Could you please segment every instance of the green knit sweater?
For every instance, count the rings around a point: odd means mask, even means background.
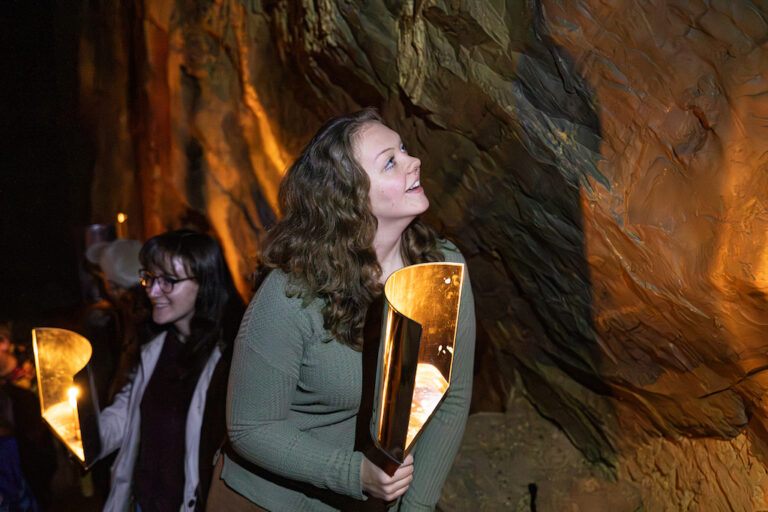
[[[324,327],[320,299],[303,308],[301,299],[286,297],[287,274],[273,270],[248,306],[235,344],[228,391],[227,418],[229,436],[234,450],[251,466],[247,469],[225,455],[222,477],[229,486],[258,505],[273,512],[324,511],[349,508],[343,500],[365,500],[361,479],[362,453],[354,451],[356,415],[360,405],[362,374],[362,355],[333,339]],[[475,315],[469,275],[465,272],[451,382],[449,393],[413,449],[414,461],[414,478],[407,492],[401,499],[400,510],[433,510],[462,438],[470,403],[475,339]],[[464,258],[452,244],[445,242],[443,251],[446,261],[464,263]]]

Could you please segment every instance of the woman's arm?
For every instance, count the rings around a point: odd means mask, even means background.
[[[119,448],[125,434],[125,428],[128,421],[129,413],[129,405],[133,382],[133,377],[122,389],[120,392],[116,394],[112,404],[99,413],[99,430],[102,447],[100,458],[104,457]]]
[[[233,448],[245,459],[275,474],[359,499],[363,499],[361,476],[362,454],[327,443],[300,429],[296,423],[290,420],[290,406],[298,381],[304,348],[304,340],[313,334],[307,311],[301,307],[301,299],[287,299],[284,291],[285,275],[275,271],[265,281],[246,312],[235,345],[228,389],[227,412],[227,429]]]
[[[441,490],[460,445],[464,430],[471,400],[475,342],[475,318],[474,303],[468,271],[465,265],[465,272],[457,330],[450,389],[444,401],[438,409],[413,449],[414,461],[414,478],[401,502],[401,511],[433,510],[439,499]],[[454,253],[447,259],[465,263],[460,254]]]

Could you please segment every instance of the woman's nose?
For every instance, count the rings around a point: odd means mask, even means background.
[[[159,284],[157,280],[153,280],[150,286],[146,288],[146,293],[148,297],[157,297],[162,295],[163,293],[160,288]]]
[[[408,154],[408,158],[411,160],[408,165],[408,172],[411,173],[416,172],[414,171],[420,170],[421,164],[421,160],[417,157],[409,155]]]

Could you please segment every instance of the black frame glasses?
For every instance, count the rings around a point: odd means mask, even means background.
[[[144,269],[140,269],[139,274],[141,284],[146,290],[150,290],[156,281],[159,287],[162,292],[167,294],[172,292],[176,284],[183,281],[194,280],[194,277],[178,278],[162,275],[155,275]]]

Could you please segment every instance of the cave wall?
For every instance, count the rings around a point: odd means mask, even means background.
[[[118,210],[128,212],[130,234],[142,238],[181,224],[210,228],[220,238],[242,294],[250,294],[248,278],[264,232],[279,215],[275,197],[280,176],[315,130],[330,116],[371,104],[402,137],[411,153],[422,158],[422,182],[432,204],[427,219],[458,244],[467,257],[478,307],[479,346],[474,410],[508,414],[514,389],[520,389],[542,417],[556,425],[606,481],[618,480],[637,490],[647,510],[750,510],[768,506],[765,481],[768,347],[762,336],[767,321],[766,200],[766,67],[768,3],[740,1],[439,1],[133,0],[116,11],[110,3],[92,0],[80,50],[81,101],[92,124],[97,155],[92,192],[93,218],[112,218]]]

